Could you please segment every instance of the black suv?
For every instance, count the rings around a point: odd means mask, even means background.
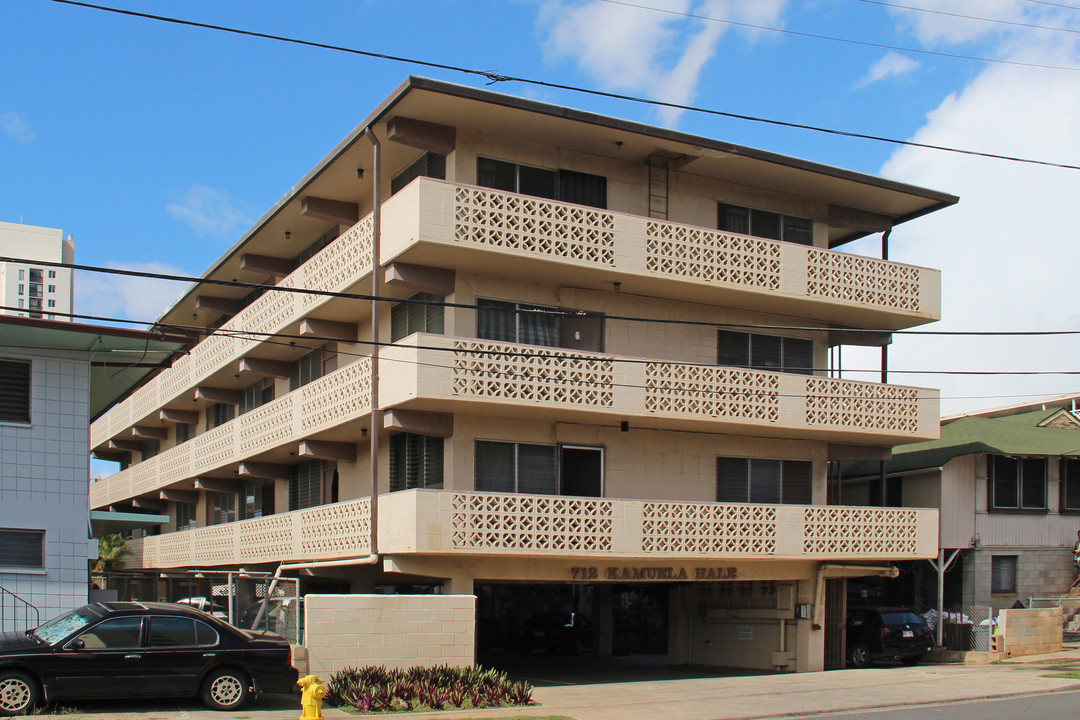
[[[846,651],[849,664],[854,667],[866,667],[872,665],[874,661],[884,659],[897,660],[906,665],[916,665],[924,654],[932,650],[934,644],[932,632],[921,617],[910,609],[890,607],[855,607],[848,609],[846,623]]]

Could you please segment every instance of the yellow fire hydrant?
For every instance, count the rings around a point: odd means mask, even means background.
[[[314,675],[306,675],[298,680],[297,683],[302,689],[301,701],[302,713],[299,720],[322,720],[321,707],[326,691],[321,679]]]

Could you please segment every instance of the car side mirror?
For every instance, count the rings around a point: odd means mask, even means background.
[[[68,643],[65,647],[66,650],[73,650],[75,651],[84,649],[85,645],[84,641],[80,638],[75,638]]]

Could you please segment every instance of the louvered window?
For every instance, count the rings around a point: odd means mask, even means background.
[[[195,424],[179,423],[176,426],[176,444],[179,445],[192,439],[195,434]]]
[[[183,531],[193,529],[197,526],[196,515],[196,503],[178,502],[175,505],[175,527],[176,531]]]
[[[289,487],[289,510],[295,510],[322,505],[323,461],[314,460],[299,463],[294,466],[294,474]]]
[[[606,177],[602,176],[566,170],[553,170],[480,157],[477,161],[477,184],[483,187],[601,208],[606,208]]]
[[[446,155],[430,152],[426,152],[403,171],[391,179],[391,195],[397,193],[415,179],[419,177],[428,177],[438,179],[446,179]]]
[[[44,568],[44,531],[29,530],[0,530],[0,567],[37,568]]]
[[[1061,511],[1066,512],[1080,512],[1080,458],[1061,458]]]
[[[222,524],[234,522],[236,519],[236,494],[223,492],[207,492],[209,504],[210,520],[210,524]]]
[[[274,514],[274,495],[276,484],[273,480],[245,480],[241,487],[240,501],[238,505],[238,514],[240,520],[255,518]]]
[[[812,496],[812,463],[805,461],[718,457],[717,464],[716,498],[718,502],[740,502],[782,504],[810,504]]]
[[[320,378],[333,370],[337,360],[336,345],[332,346],[326,346],[317,348],[293,362],[290,369],[290,391],[295,390]]]
[[[717,361],[719,365],[742,367],[751,369],[806,374],[813,374],[813,341],[808,339],[748,333],[725,330],[718,330],[717,349]]]
[[[22,361],[0,360],[0,422],[30,423],[31,362]]]
[[[990,510],[1025,510],[1040,511],[1046,509],[1047,462],[1045,458],[1037,457],[1019,458],[1001,455],[990,455],[988,461],[990,476]]]
[[[477,337],[499,341],[553,347],[558,346],[559,342],[558,322],[559,316],[555,308],[494,300],[477,299]]]
[[[486,441],[475,441],[475,471],[474,482],[476,491],[527,493],[532,494],[558,494],[556,446]]]
[[[235,406],[229,403],[216,403],[208,408],[207,415],[207,431],[224,424],[232,420],[235,414]]]
[[[441,304],[446,298],[428,293],[416,293],[408,299],[417,302],[404,302],[394,305],[391,310],[391,341],[395,342],[414,333],[423,332],[441,335],[444,331],[444,308]]]
[[[409,433],[398,433],[390,437],[390,456],[389,479],[391,492],[416,488],[443,488],[443,462],[444,442],[442,438]]]
[[[1017,573],[1018,555],[993,555],[991,559],[991,594],[1012,594],[1017,592]]]
[[[244,388],[241,392],[241,397],[239,405],[238,414],[242,415],[260,406],[270,402],[274,399],[274,387],[273,380],[267,378],[263,378]]]
[[[809,219],[718,202],[718,228],[724,231],[769,239],[785,241],[805,245],[813,245],[813,222]]]

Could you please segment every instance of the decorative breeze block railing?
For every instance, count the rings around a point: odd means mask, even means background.
[[[691,414],[717,419],[741,419],[775,423],[780,418],[780,379],[778,374],[721,367],[651,362],[646,364],[645,410],[650,413],[668,413]]]
[[[810,248],[808,252],[807,281],[807,295],[913,312],[920,312],[920,268],[839,252]]]
[[[811,426],[851,427],[913,434],[919,430],[919,391],[915,388],[857,382],[827,378],[808,378],[806,386],[806,423]]]
[[[460,243],[474,243],[489,247],[611,267],[615,265],[615,217],[613,213],[592,208],[546,200],[534,197],[473,187],[457,186],[455,192],[456,199],[454,223],[455,240]]]
[[[614,502],[609,500],[550,496],[473,493],[465,494],[457,493],[453,498],[451,547],[456,550],[549,552],[581,551],[585,552],[610,551],[612,546],[613,512]]]
[[[804,528],[803,550],[805,554],[824,555],[861,555],[883,557],[914,554],[918,544],[918,511],[914,509],[831,507],[804,507]]]
[[[781,259],[780,244],[766,240],[666,222],[650,221],[646,224],[647,238],[646,266],[648,270],[668,275],[688,277],[714,282],[776,291],[781,288]]]
[[[777,506],[708,503],[672,502],[644,502],[641,550],[646,553],[708,554],[731,555],[772,555],[776,552],[777,529]]]
[[[453,395],[609,408],[614,402],[614,361],[608,356],[580,353],[536,346],[477,341],[460,340],[453,342]]]

